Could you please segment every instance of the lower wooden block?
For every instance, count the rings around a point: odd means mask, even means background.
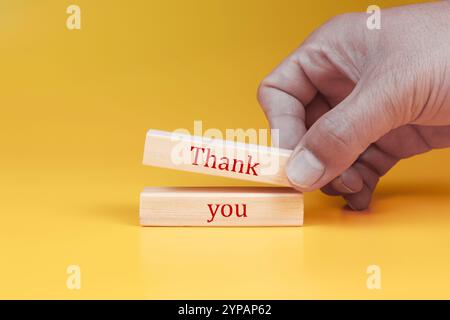
[[[303,195],[291,188],[263,187],[168,187],[162,188],[156,187],[154,188],[145,188],[141,194],[140,205],[140,222],[142,226],[301,226],[303,222]]]

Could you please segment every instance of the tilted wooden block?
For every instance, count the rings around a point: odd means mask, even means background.
[[[147,134],[145,146],[143,163],[149,165],[233,178],[286,186],[290,185],[285,173],[285,166],[291,154],[291,150],[282,149],[251,144],[247,144],[217,139],[205,139],[201,137],[155,130],[150,130]]]
[[[142,226],[301,226],[303,222],[303,195],[291,188],[263,187],[170,187],[161,188],[155,187],[153,188],[145,188],[141,194],[140,205],[140,222]]]

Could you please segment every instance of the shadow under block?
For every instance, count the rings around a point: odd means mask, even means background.
[[[140,197],[140,225],[145,226],[301,226],[303,222],[303,195],[291,188],[266,187],[163,187],[145,188]]]
[[[247,144],[218,139],[211,139],[179,133],[154,130],[149,130],[146,137],[143,164],[148,165],[232,178],[272,184],[283,186],[291,186],[285,174],[285,167],[292,151],[288,150],[252,144]]]

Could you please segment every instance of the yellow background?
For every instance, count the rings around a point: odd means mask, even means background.
[[[450,298],[450,150],[437,151],[402,162],[382,180],[369,213],[357,214],[342,210],[343,201],[316,193],[306,194],[305,226],[301,228],[144,228],[138,227],[138,197],[143,186],[182,185],[246,185],[232,180],[142,166],[141,162],[145,132],[150,128],[169,130],[184,128],[193,130],[193,120],[202,120],[204,128],[266,128],[267,124],[254,96],[260,80],[313,30],[333,15],[350,11],[364,11],[371,2],[350,0],[303,1],[271,0],[113,1],[1,0],[0,8],[0,298],[311,298]],[[81,7],[82,30],[69,31],[66,27],[66,7],[73,2]],[[380,265],[382,273],[382,290],[368,290],[366,268],[372,264]],[[68,290],[66,268],[72,264],[81,266],[81,290]],[[404,4],[408,1],[376,1],[382,7]]]

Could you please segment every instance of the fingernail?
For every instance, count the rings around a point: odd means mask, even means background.
[[[290,161],[287,167],[287,175],[290,181],[294,184],[302,188],[308,188],[318,181],[321,178],[325,171],[324,165],[317,159],[315,155],[306,149],[301,149]]]

